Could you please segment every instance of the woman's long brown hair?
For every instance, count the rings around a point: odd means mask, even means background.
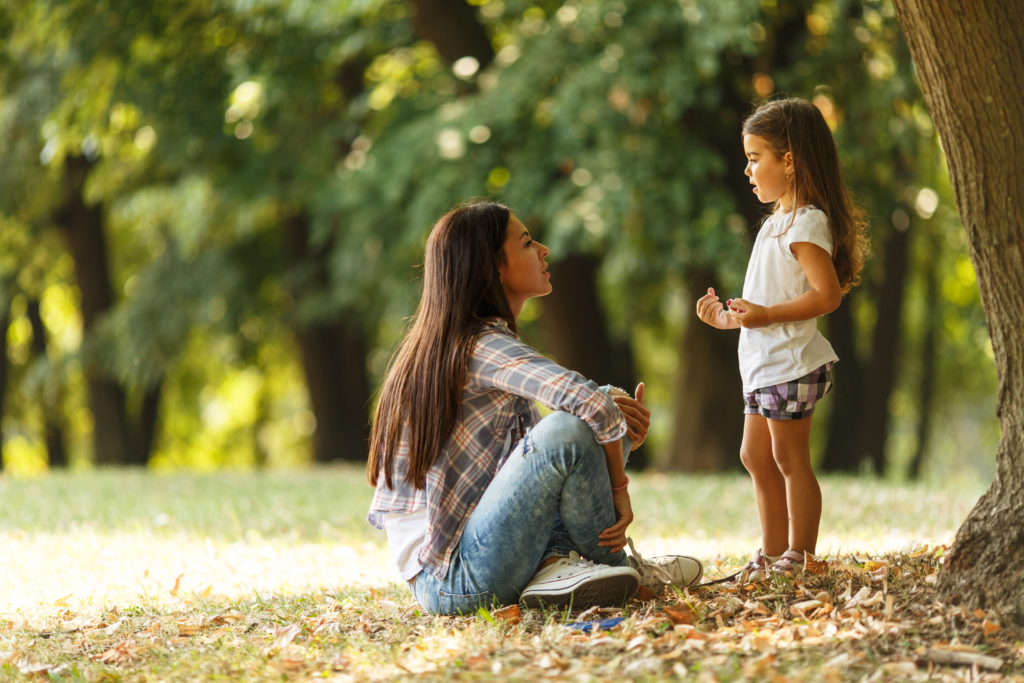
[[[515,332],[517,324],[500,281],[498,269],[504,262],[504,244],[511,211],[504,205],[486,201],[475,201],[455,207],[436,223],[427,240],[423,272],[423,290],[413,322],[394,355],[382,386],[371,435],[367,474],[370,484],[376,485],[383,470],[386,485],[393,489],[395,456],[402,439],[403,430],[407,430],[409,448],[405,481],[423,489],[427,474],[450,435],[459,416],[469,357],[479,331],[488,319],[503,318]]]
[[[780,158],[790,151],[793,158],[795,207],[811,204],[823,211],[828,219],[833,241],[832,261],[844,294],[860,282],[860,274],[868,247],[866,224],[862,211],[853,202],[843,181],[836,146],[831,131],[817,107],[809,101],[798,98],[773,100],[760,106],[743,123],[743,133],[762,137]]]

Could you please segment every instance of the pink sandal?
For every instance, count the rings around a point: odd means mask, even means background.
[[[788,576],[797,576],[804,573],[823,573],[826,563],[812,554],[803,551],[787,550],[779,559],[772,564],[771,571]]]
[[[760,547],[752,556],[750,561],[742,568],[736,580],[742,584],[761,581],[767,578],[770,572],[772,564],[772,558],[765,555]]]

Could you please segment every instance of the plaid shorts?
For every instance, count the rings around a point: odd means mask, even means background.
[[[746,406],[743,414],[762,415],[773,420],[796,420],[809,417],[814,413],[815,404],[831,390],[833,383],[832,367],[834,363],[830,362],[795,380],[788,382],[762,388],[744,394]]]

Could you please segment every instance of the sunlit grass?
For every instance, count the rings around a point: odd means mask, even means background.
[[[7,558],[0,590],[0,616],[34,621],[61,609],[94,610],[140,603],[167,609],[198,598],[234,600],[259,595],[288,595],[323,590],[402,588],[389,564],[384,537],[364,520],[372,494],[358,465],[294,471],[152,474],[136,471],[112,470],[66,473],[25,480],[0,479],[0,556]],[[706,560],[709,574],[726,568],[758,547],[759,530],[749,479],[742,474],[707,476],[645,474],[633,476],[632,493],[636,520],[630,532],[642,554],[685,552]],[[979,487],[901,486],[868,479],[825,477],[822,483],[824,506],[819,554],[880,553],[950,542],[957,527],[982,491]]]
[[[0,479],[0,680],[43,674],[53,680],[257,680],[325,677],[338,680],[388,680],[420,673],[469,672],[501,678],[523,665],[544,668],[548,651],[556,664],[567,641],[562,615],[526,610],[520,631],[489,619],[432,617],[423,613],[390,566],[384,537],[364,521],[372,493],[359,466],[340,466],[293,471],[152,474],[119,470],[60,473],[33,479]],[[758,528],[749,480],[743,475],[698,476],[638,474],[631,485],[636,521],[630,532],[642,553],[686,552],[704,559],[708,579],[727,573],[758,544]],[[910,487],[854,478],[825,478],[822,483],[825,505],[820,552],[878,557],[884,552],[947,543],[981,491],[980,486]],[[611,673],[626,641],[597,638],[585,651],[592,671]],[[631,607],[633,628],[645,623],[648,607]],[[720,670],[729,671],[733,660],[723,660]]]

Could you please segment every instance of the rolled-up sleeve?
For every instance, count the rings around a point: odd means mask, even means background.
[[[469,369],[470,383],[480,391],[497,390],[516,394],[537,401],[551,410],[565,411],[584,420],[593,432],[598,443],[608,443],[621,438],[626,432],[626,422],[618,406],[595,382],[587,379],[577,372],[562,367],[508,333],[486,331],[479,336]]]

